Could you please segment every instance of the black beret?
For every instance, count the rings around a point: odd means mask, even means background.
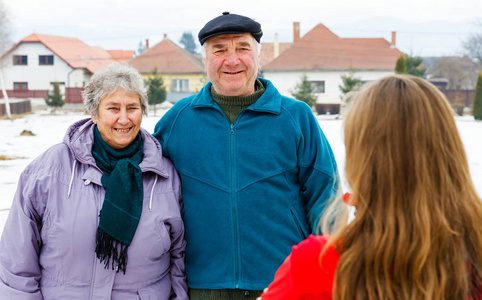
[[[263,33],[261,29],[261,25],[257,22],[250,18],[244,16],[233,14],[228,13],[230,12],[223,12],[223,14],[213,19],[207,23],[205,25],[200,31],[198,35],[199,41],[202,46],[206,40],[210,38],[218,35],[227,34],[250,33],[256,40],[259,44]]]

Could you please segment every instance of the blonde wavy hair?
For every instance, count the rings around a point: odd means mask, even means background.
[[[333,299],[478,299],[476,293],[482,293],[482,201],[475,190],[470,175],[465,152],[455,122],[452,109],[443,95],[437,88],[421,78],[405,75],[392,75],[377,81],[356,95],[344,123],[346,154],[345,168],[347,181],[352,191],[351,196],[356,202],[356,217],[348,225],[339,215],[346,214],[346,210],[340,209],[341,201],[337,200],[331,206],[323,221],[325,233],[330,232],[333,236],[329,244],[334,244],[340,254],[333,291]]]

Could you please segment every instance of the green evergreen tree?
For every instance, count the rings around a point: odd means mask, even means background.
[[[157,74],[157,69],[154,69],[146,83],[147,85],[148,104],[150,105],[154,105],[154,116],[156,113],[156,105],[161,103],[164,102],[167,96],[166,88],[165,88],[163,80],[161,75]]]
[[[355,69],[350,68],[350,74],[348,75],[342,75],[341,77],[342,81],[342,85],[339,85],[339,88],[342,93],[341,98],[341,100],[345,100],[348,103],[351,99],[351,97],[346,97],[347,94],[353,91],[357,91],[361,88],[362,82],[360,78],[355,77]]]
[[[426,67],[422,65],[423,60],[421,57],[413,56],[408,56],[405,60],[406,69],[406,73],[409,74],[423,78],[425,77],[426,69]]]
[[[141,55],[145,50],[145,46],[142,42],[141,40],[138,45],[137,56]]]
[[[184,32],[179,42],[183,45],[185,50],[189,51],[190,53],[195,54],[197,53],[197,46],[195,42],[194,38],[191,32]]]
[[[311,107],[315,104],[318,97],[317,98],[316,92],[316,88],[311,82],[307,80],[307,76],[304,71],[300,79],[300,82],[297,83],[294,89],[290,91],[291,95],[296,99],[300,100],[306,103]]]
[[[403,54],[401,54],[397,60],[396,62],[395,71],[396,74],[406,74],[407,72],[406,68],[406,64],[405,59]]]
[[[473,115],[476,120],[482,120],[482,72],[480,72],[478,78],[476,85],[475,91],[475,95],[473,105]]]
[[[55,112],[56,108],[61,107],[65,104],[65,101],[60,91],[59,85],[58,81],[51,84],[53,84],[53,91],[49,91],[47,97],[46,99],[45,97],[45,101],[48,106],[53,108],[52,112]]]

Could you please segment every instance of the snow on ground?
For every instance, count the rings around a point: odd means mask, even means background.
[[[73,123],[89,116],[79,112],[59,112],[54,116],[45,111],[37,111],[33,114],[27,115],[22,118],[11,120],[0,120],[0,154],[15,159],[9,160],[0,160],[0,233],[2,232],[16,188],[18,178],[25,167],[36,157],[53,145],[61,142],[68,127]],[[457,125],[466,149],[472,178],[478,192],[482,197],[482,122],[475,122],[472,116],[457,118]],[[342,121],[334,116],[318,116],[319,123],[331,145],[335,155],[342,178],[344,174],[345,151],[342,133]],[[158,109],[155,116],[144,117],[142,125],[145,129],[152,133],[155,125],[161,116],[165,113],[165,109]],[[24,130],[31,130],[36,136],[21,136],[20,133]]]

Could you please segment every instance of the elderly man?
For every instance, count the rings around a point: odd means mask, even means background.
[[[328,200],[336,195],[338,183],[337,167],[330,145],[323,134],[311,109],[304,103],[281,95],[270,81],[258,77],[260,42],[262,32],[260,24],[247,17],[226,12],[210,21],[199,32],[206,72],[210,81],[199,93],[181,100],[165,114],[155,127],[155,136],[161,143],[164,155],[172,160],[182,180],[183,214],[186,231],[186,268],[190,299],[255,299],[272,280],[276,270],[290,252],[291,248],[316,230],[318,216]]]

